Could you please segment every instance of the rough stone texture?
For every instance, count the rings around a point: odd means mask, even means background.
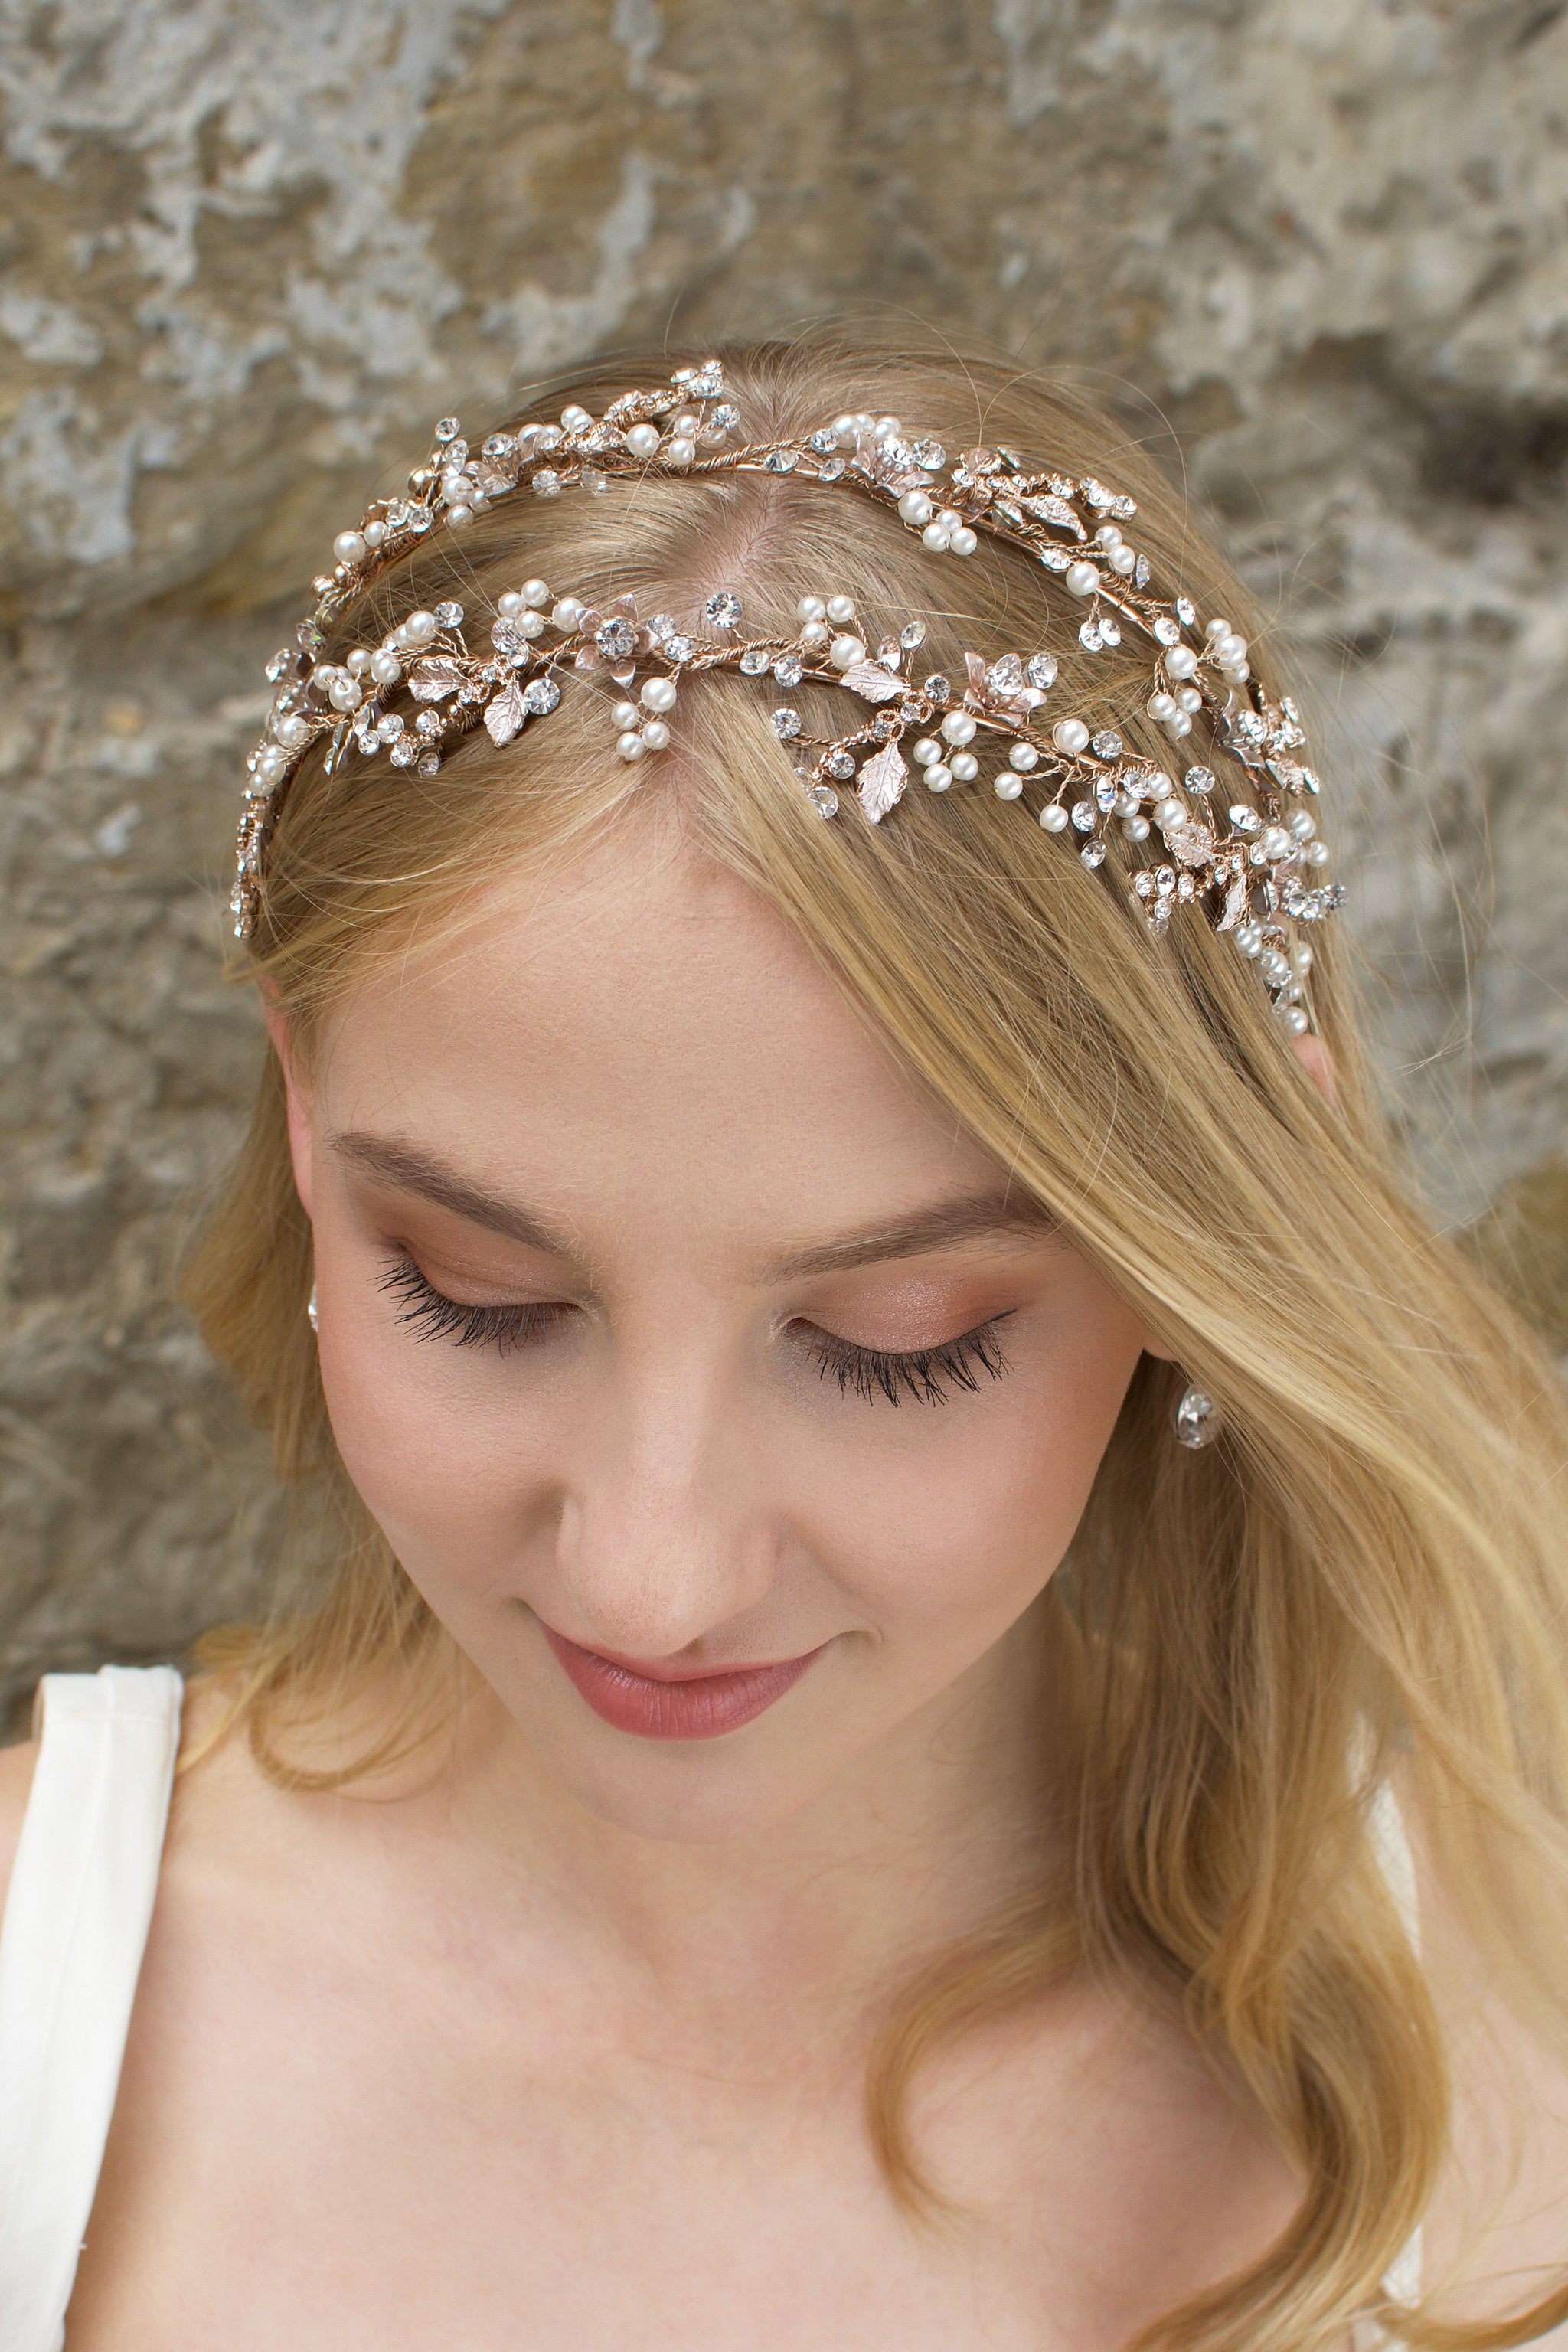
[[[1142,412],[1305,651],[1339,726],[1358,844],[1356,925],[1383,973],[1389,1066],[1433,1192],[1568,1345],[1568,824],[1556,722],[1567,690],[1568,31],[1562,0],[0,0],[0,524],[8,673],[0,709],[9,991],[0,1069],[14,1139],[4,1179],[8,1313],[0,1374],[5,1555],[0,1591],[0,1705],[47,1664],[165,1654],[256,1594],[275,1512],[258,1463],[167,1289],[193,1191],[221,1161],[254,1080],[253,1016],[215,977],[235,765],[260,708],[258,666],[324,537],[451,405],[477,415],[518,382],[613,341],[750,331],[857,303],[982,330],[1026,360],[1072,362]]]

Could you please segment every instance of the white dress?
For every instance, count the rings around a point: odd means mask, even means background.
[[[154,1900],[180,1730],[182,1679],[172,1668],[110,1668],[94,1675],[48,1675],[39,1688],[40,1748],[0,1931],[0,2352],[63,2352],[66,2315],[115,2103],[127,2032]],[[1384,1787],[1373,1806],[1372,1834],[1407,1932],[1415,1939],[1415,1882],[1410,1849],[1392,1791]],[[1419,2236],[1387,2279],[1389,2293],[1405,2301],[1420,2291]]]

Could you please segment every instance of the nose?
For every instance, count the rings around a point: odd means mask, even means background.
[[[558,1525],[558,1566],[563,1597],[555,1629],[582,1643],[647,1661],[672,1659],[720,1632],[762,1602],[773,1583],[776,1541],[747,1460],[733,1403],[724,1405],[711,1368],[664,1369],[658,1374],[629,1370],[584,1433],[577,1470],[569,1483]]]

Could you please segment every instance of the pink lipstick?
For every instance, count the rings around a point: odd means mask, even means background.
[[[583,1647],[544,1625],[545,1639],[576,1690],[596,1715],[616,1727],[651,1739],[685,1740],[718,1738],[737,1728],[762,1714],[796,1683],[820,1653],[817,1649],[791,1659],[767,1664],[689,1672],[662,1670],[646,1664],[636,1666]]]

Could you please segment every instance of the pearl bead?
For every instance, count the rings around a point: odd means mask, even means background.
[[[972,782],[978,773],[978,760],[971,751],[960,751],[952,754],[947,763],[956,782]]]
[[[1300,1035],[1305,1034],[1310,1024],[1307,1013],[1300,1005],[1290,1004],[1285,1007],[1279,1015],[1282,1024],[1290,1035]]]
[[[1163,832],[1186,821],[1187,813],[1183,803],[1173,796],[1163,800],[1157,805],[1153,813],[1155,820]]]
[[[1205,637],[1212,642],[1234,634],[1231,623],[1224,617],[1216,616],[1205,624]]]
[[[1064,577],[1065,584],[1069,593],[1079,597],[1088,597],[1100,587],[1101,575],[1095,565],[1080,561],[1069,566]]]
[[[1263,941],[1261,930],[1255,924],[1247,924],[1237,929],[1234,935],[1237,948],[1247,959],[1256,959],[1262,951]]]
[[[670,420],[668,429],[674,436],[694,437],[700,426],[700,419],[699,413],[691,408],[679,409]]]
[[[687,435],[677,435],[670,439],[664,448],[665,462],[672,468],[683,470],[689,467],[696,461],[696,442]]]
[[[348,655],[344,665],[350,675],[356,677],[361,677],[370,667],[372,656],[370,652],[363,648],[354,648]]]
[[[1244,662],[1237,666],[1222,666],[1222,674],[1228,683],[1235,686],[1244,685],[1251,676],[1249,665]]]
[[[1022,778],[1010,771],[1004,771],[995,777],[993,787],[995,796],[1004,801],[1014,801],[1021,796],[1023,790]]]
[[[619,731],[635,731],[640,726],[643,715],[637,704],[629,700],[623,699],[615,705],[612,714],[613,722]]]
[[[1289,832],[1298,842],[1306,842],[1312,839],[1317,831],[1316,821],[1309,810],[1300,809],[1291,814],[1288,821]]]
[[[406,644],[416,646],[430,644],[437,635],[439,625],[433,613],[421,608],[407,615],[401,625],[400,633]]]
[[[569,596],[558,601],[552,609],[551,616],[553,625],[565,633],[575,629],[584,608],[579,599]]]
[[[1122,544],[1122,535],[1118,525],[1107,523],[1100,526],[1095,534],[1095,541],[1100,546],[1111,551]]]
[[[904,493],[898,502],[898,511],[901,520],[907,524],[922,529],[931,520],[934,510],[932,502],[923,490],[912,489]]]
[[[472,520],[473,508],[466,503],[458,502],[448,507],[446,511],[446,520],[450,527],[461,527]]]
[[[379,650],[371,657],[370,675],[375,684],[385,687],[394,686],[400,682],[403,675],[402,666],[395,655],[385,650]]]
[[[977,721],[969,712],[960,710],[948,712],[941,722],[941,734],[950,743],[961,746],[969,744],[976,734]]]
[[[854,599],[847,595],[837,594],[827,600],[826,607],[826,616],[835,626],[844,627],[857,617]]]
[[[570,435],[579,435],[590,429],[594,421],[589,412],[579,404],[570,404],[561,413],[560,420],[563,430]]]
[[[288,763],[283,754],[274,747],[262,751],[258,759],[256,772],[265,783],[279,782],[286,772]]]
[[[879,442],[900,436],[902,430],[901,420],[894,415],[883,415],[877,419],[873,427],[873,438]]]
[[[632,455],[644,458],[652,457],[658,451],[661,436],[657,425],[646,422],[632,425],[625,435],[626,446]]]
[[[924,779],[927,788],[933,793],[943,793],[950,789],[953,776],[948,766],[939,761],[927,766],[924,771]]]
[[[949,544],[951,551],[962,557],[972,556],[976,551],[978,543],[977,534],[970,526],[960,524],[951,531]]]
[[[546,584],[542,579],[532,578],[525,582],[521,593],[523,603],[531,609],[542,610],[547,607],[551,603],[550,592]]]
[[[678,689],[674,681],[667,677],[656,677],[646,681],[640,690],[640,701],[649,710],[656,713],[666,713],[675,707],[678,698]]]
[[[1260,837],[1260,845],[1269,861],[1278,861],[1291,855],[1294,845],[1291,836],[1284,826],[1269,825]]]
[[[841,671],[846,671],[855,667],[865,659],[866,648],[863,642],[852,635],[843,635],[834,638],[828,654],[831,666]]]
[[[640,730],[641,740],[648,751],[658,751],[667,747],[670,739],[670,730],[664,720],[656,719],[645,722]]]
[[[951,543],[951,527],[937,518],[926,526],[921,534],[924,546],[931,551],[947,551]]]
[[[1296,973],[1304,979],[1312,969],[1314,960],[1312,949],[1303,941],[1299,941],[1291,950],[1291,961]]]
[[[1164,666],[1169,675],[1179,681],[1192,678],[1198,667],[1198,655],[1188,646],[1177,646],[1168,650],[1164,656]]]
[[[1248,646],[1246,640],[1233,632],[1215,640],[1213,648],[1215,659],[1225,667],[1237,667],[1247,659]]]
[[[278,742],[289,749],[299,749],[309,740],[310,731],[308,722],[296,713],[278,720],[274,730]]]
[[[1203,696],[1195,687],[1184,686],[1178,689],[1175,698],[1178,708],[1191,715],[1194,715],[1203,708]]]
[[[1321,840],[1312,840],[1304,845],[1302,851],[1302,860],[1317,868],[1329,863],[1330,854],[1328,845]]]
[[[367,552],[367,541],[359,530],[346,530],[337,535],[333,541],[333,553],[337,561],[346,565],[353,565],[363,562]]]
[[[808,595],[800,599],[796,610],[797,620],[803,624],[823,620],[827,606],[823,599],[815,595]]]
[[[840,414],[833,422],[833,433],[840,446],[852,446],[856,441],[858,420],[852,413],[846,412]]]
[[[1181,740],[1189,735],[1192,730],[1192,719],[1186,711],[1178,709],[1173,717],[1166,723],[1168,730],[1174,739]]]
[[[358,708],[363,698],[363,692],[356,679],[344,675],[334,679],[328,689],[328,698],[332,707],[342,712],[349,712]]]
[[[1122,820],[1122,829],[1126,837],[1137,844],[1148,839],[1151,828],[1148,819],[1139,814],[1131,814]]]
[[[812,649],[819,648],[827,642],[830,633],[825,623],[820,620],[813,620],[803,624],[799,631],[799,641],[803,646]]]
[[[1069,755],[1076,755],[1087,749],[1089,740],[1089,729],[1081,719],[1067,719],[1057,723],[1053,730],[1052,740],[1058,750]]]
[[[641,759],[647,748],[639,732],[626,730],[618,736],[616,749],[621,759],[630,763]]]
[[[1039,753],[1034,745],[1023,742],[1016,742],[1011,748],[1008,754],[1009,764],[1016,771],[1023,773],[1029,773],[1038,766]]]
[[[868,412],[855,412],[852,421],[858,436],[869,436],[874,433],[875,420]]]
[[[1176,715],[1179,707],[1170,693],[1157,692],[1149,698],[1146,707],[1149,715],[1163,725]]]
[[[525,611],[519,614],[513,625],[518,635],[531,640],[539,637],[546,625],[546,617],[542,612]]]
[[[378,550],[384,542],[386,536],[386,525],[379,520],[374,520],[365,524],[363,534],[367,546],[373,550]]]
[[[461,468],[453,467],[447,469],[441,475],[441,488],[443,495],[448,501],[465,499],[468,495],[469,486],[468,478]]]
[[[500,617],[512,621],[523,610],[523,598],[518,591],[507,591],[498,598],[497,607]]]
[[[1059,803],[1049,802],[1040,810],[1038,821],[1042,828],[1049,833],[1056,834],[1065,831],[1069,824],[1068,811]]]
[[[1120,577],[1131,577],[1136,570],[1137,557],[1135,551],[1124,545],[1118,545],[1110,551],[1109,558],[1110,568]]]
[[[922,737],[914,743],[911,756],[916,764],[924,767],[939,762],[942,758],[942,748],[936,740],[929,737]]]

